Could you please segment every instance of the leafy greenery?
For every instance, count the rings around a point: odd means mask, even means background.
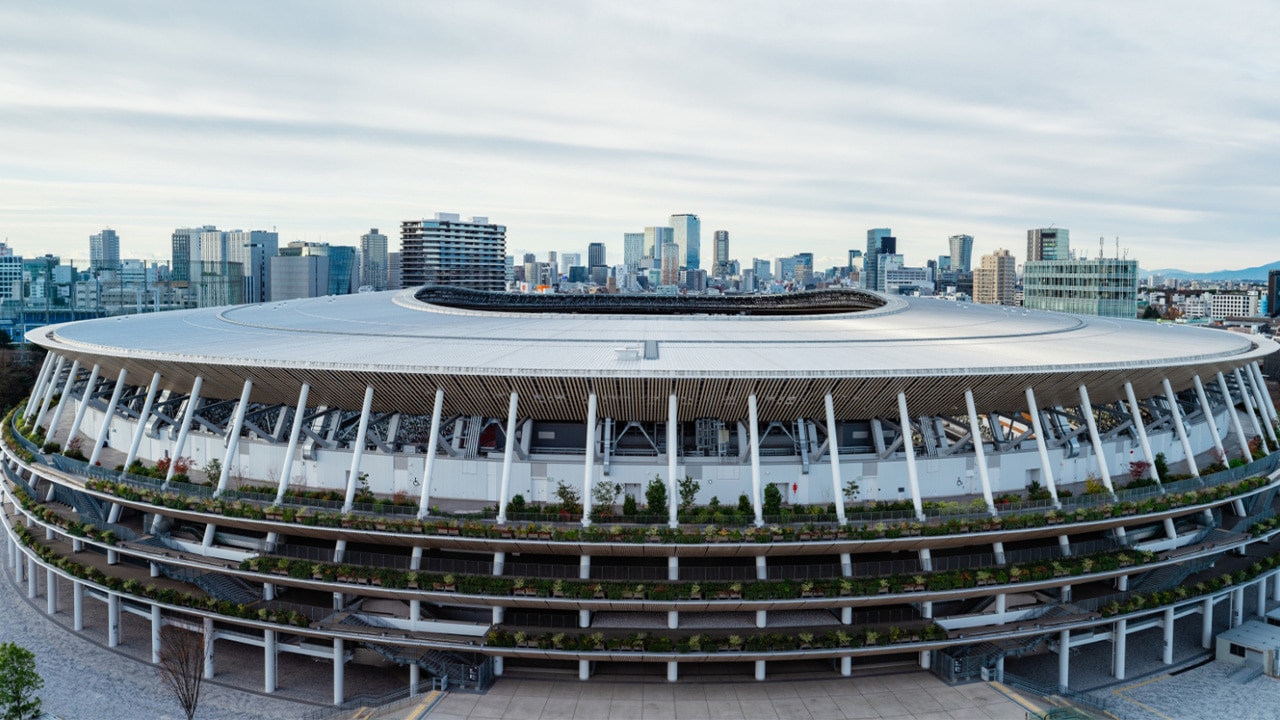
[[[647,511],[652,514],[661,513],[666,511],[668,507],[668,498],[666,486],[659,476],[655,476],[647,485],[645,489],[646,507]]]
[[[29,650],[12,642],[0,643],[0,708],[4,711],[3,720],[33,720],[41,715],[41,700],[36,694],[44,685],[44,681],[37,672],[34,654]]]

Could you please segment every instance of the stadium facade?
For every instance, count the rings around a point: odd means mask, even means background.
[[[412,686],[447,676],[451,687],[479,688],[518,665],[561,666],[587,680],[605,663],[661,663],[671,681],[695,663],[733,663],[760,680],[778,663],[808,663],[847,675],[860,664],[908,658],[954,681],[1002,672],[1008,659],[1057,652],[1060,685],[1069,685],[1071,648],[1106,640],[1118,648],[1113,671],[1123,678],[1126,636],[1154,623],[1164,628],[1169,663],[1175,623],[1200,622],[1206,648],[1216,607],[1238,621],[1248,596],[1259,609],[1280,598],[1280,571],[1275,566],[1276,412],[1258,365],[1277,345],[1243,334],[842,290],[735,298],[513,295],[431,288],[75,322],[32,331],[27,338],[50,351],[32,393],[4,425],[6,525],[11,570],[55,612],[69,583],[78,628],[85,597],[106,603],[116,644],[121,608],[149,613],[155,638],[165,622],[204,630],[212,675],[216,640],[261,647],[264,690],[276,691],[281,663],[317,658],[333,663],[333,702],[345,699],[348,662],[367,656],[407,667]],[[155,581],[129,580],[142,567]]]

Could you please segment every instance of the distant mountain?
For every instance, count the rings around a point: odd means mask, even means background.
[[[1260,281],[1267,281],[1269,270],[1280,270],[1280,260],[1264,265],[1237,270],[1222,270],[1207,272],[1190,272],[1175,268],[1148,270],[1140,269],[1140,277],[1147,277],[1154,274],[1162,275],[1167,278],[1174,278],[1187,280],[1208,281],[1220,280],[1225,281],[1255,280]]]

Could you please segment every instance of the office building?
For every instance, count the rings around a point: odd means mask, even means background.
[[[678,284],[679,280],[680,263],[679,246],[673,242],[664,243],[661,256],[661,265],[660,284],[666,286],[674,286]]]
[[[597,242],[588,244],[588,261],[587,265],[590,267],[601,266],[607,266],[606,253],[606,247],[604,243]],[[576,262],[573,264],[580,264],[580,262]]]
[[[399,289],[403,287],[401,257],[401,252],[388,252],[388,289]],[[511,264],[512,258],[508,255],[505,259],[507,282],[511,282]]]
[[[359,249],[360,265],[360,274],[359,285],[370,287],[377,291],[386,290],[388,286],[388,237],[378,232],[378,228],[372,228],[370,232],[361,236]]]
[[[663,226],[649,226],[644,229],[646,256],[660,262],[662,258],[663,247],[668,243],[674,243],[674,228]]]
[[[280,255],[271,258],[271,299],[275,301],[319,297],[328,293],[329,285],[329,255],[318,254]]]
[[[1053,261],[1069,260],[1070,256],[1069,243],[1069,230],[1058,228],[1045,228],[1027,230],[1027,254],[1025,262]]]
[[[697,215],[691,214],[677,214],[670,217],[669,223],[673,230],[672,242],[683,249],[684,253],[680,264],[687,269],[694,270],[700,268],[700,221]]]
[[[1256,291],[1248,291],[1244,292],[1226,292],[1206,294],[1211,296],[1209,314],[1212,319],[1218,321],[1225,320],[1229,318],[1249,318],[1258,317],[1260,313],[1260,297]]]
[[[948,237],[950,263],[950,267],[960,272],[971,272],[971,257],[973,245],[973,236],[961,234]]]
[[[245,231],[237,229],[228,231],[209,230],[201,233],[200,259],[206,264],[206,269],[221,267],[230,278],[233,265],[242,268],[243,291],[242,295],[244,303],[258,303],[270,300],[270,258],[278,254],[278,233],[265,231]]]
[[[640,268],[641,262],[646,254],[646,233],[624,233],[624,264],[628,272],[637,272]]]
[[[480,290],[504,290],[505,226],[490,223],[486,217],[474,217],[465,223],[455,213],[437,213],[434,219],[403,221],[401,229],[401,258],[403,282],[409,288],[428,284],[457,286]]]
[[[191,275],[191,263],[200,261],[201,257],[200,244],[202,234],[208,232],[216,232],[217,228],[211,225],[206,226],[175,229],[171,236],[171,253],[170,276],[171,281],[177,284],[185,284],[189,282]]]
[[[1005,249],[999,249],[992,253],[982,256],[980,267],[973,271],[973,300],[977,303],[984,304],[1015,305],[1016,267],[1016,258]]]
[[[888,228],[876,228],[867,230],[867,248],[863,259],[864,263],[864,274],[867,278],[863,285],[866,289],[875,290],[884,290],[880,284],[882,275],[878,269],[880,255],[893,255],[897,253],[896,246],[896,239]]]
[[[729,232],[726,230],[716,230],[713,236],[714,246],[713,250],[714,254],[714,258],[713,273],[715,277],[722,278],[729,276],[728,270],[730,261],[729,238]]]
[[[1280,270],[1274,269],[1269,271],[1268,276],[1266,298],[1266,309],[1268,317],[1276,317],[1280,316]]]
[[[120,251],[118,234],[113,230],[108,228],[95,235],[90,235],[90,272],[98,272],[104,270],[117,270],[120,265]]]
[[[572,267],[581,266],[585,267],[582,262],[582,254],[576,252],[572,253],[560,253],[560,274],[563,276],[569,276]]]
[[[1136,318],[1138,280],[1136,260],[1102,258],[1027,262],[1023,269],[1023,305],[1028,308],[1115,318]]]

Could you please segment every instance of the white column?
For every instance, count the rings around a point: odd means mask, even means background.
[[[36,596],[37,567],[33,555],[26,556],[27,570],[27,595],[28,599],[34,600]]]
[[[344,500],[343,513],[347,513],[352,511],[361,462],[364,452],[374,390],[372,385],[367,385],[365,391],[357,433],[353,448],[352,460],[347,480],[346,495]]]
[[[922,508],[912,434],[905,393],[900,391],[897,396],[900,418],[903,447],[906,454],[909,488],[916,516],[919,521],[924,521],[925,517]]]
[[[586,396],[586,456],[582,463],[582,527],[591,528],[591,482],[593,478],[595,467],[595,393]]]
[[[65,356],[58,356],[57,363],[53,373],[46,384],[42,400],[35,418],[35,423],[38,427],[41,424],[51,402],[52,397],[56,388],[66,360]]]
[[[277,668],[278,656],[276,631],[272,629],[265,629],[264,634],[264,693],[274,693],[277,688]],[[417,664],[413,664],[410,668],[417,668]]]
[[[50,422],[46,436],[47,441],[54,441],[58,426],[64,410],[70,403],[71,398],[70,393],[80,368],[79,360],[74,360],[71,368],[63,385],[60,401],[55,409],[54,414]]]
[[[163,623],[160,606],[154,603],[151,607],[151,662],[159,665],[161,657],[161,634]]]
[[[752,486],[752,499],[755,516],[755,525],[761,528],[764,524],[762,502],[762,486],[760,472],[759,447],[759,437],[757,401],[754,391],[748,398],[750,447]]]
[[[994,517],[999,514],[995,506],[991,488],[988,468],[985,456],[985,449],[973,396],[971,389],[965,389],[965,398],[968,415],[970,433],[974,449],[977,468],[984,499],[989,513]]]
[[[1274,573],[1270,576],[1272,583],[1272,601],[1275,602],[1280,603],[1280,573]]]
[[[1199,471],[1183,420],[1181,409],[1176,396],[1168,379],[1164,377],[1162,384],[1166,400],[1170,407],[1176,433],[1186,458],[1189,469],[1194,477],[1199,477]]]
[[[838,427],[835,420],[832,395],[829,391],[824,398],[827,428],[828,446],[832,477],[833,496],[837,510],[837,521],[842,525],[846,523],[844,488],[841,473],[838,443],[839,442]]]
[[[285,456],[282,464],[275,502],[275,505],[282,505],[291,477],[294,457],[304,420],[309,392],[309,384],[304,382],[301,386],[291,425],[289,442],[285,449]]]
[[[1277,419],[1277,411],[1267,386],[1265,378],[1260,369],[1258,361],[1255,361],[1247,366],[1252,372],[1258,384],[1267,410],[1267,414],[1270,422],[1274,423]]]
[[[1255,377],[1253,363],[1237,369],[1235,373],[1243,375],[1244,379],[1251,390],[1257,412],[1257,418],[1274,447],[1277,443],[1277,437],[1271,421],[1265,399],[1265,385]]]
[[[1082,406],[1082,411],[1085,417],[1092,444],[1099,468],[1101,478],[1105,487],[1114,495],[1114,489],[1102,443],[1097,427],[1086,386],[1081,383],[1079,390]]]
[[[50,568],[46,568],[46,610],[48,615],[56,614],[58,610],[57,581],[57,574]],[[1265,605],[1265,602],[1261,604]]]
[[[1127,619],[1120,619],[1113,624],[1113,645],[1114,657],[1113,661],[1114,677],[1118,680],[1124,680],[1126,676],[1127,642]]]
[[[204,650],[205,657],[204,664],[204,679],[213,679],[215,674],[214,663],[215,635],[213,620],[207,617],[203,619],[203,628]]]
[[[135,425],[130,447],[124,463],[126,470],[135,460],[139,451],[141,441],[145,431],[145,426],[149,422],[155,399],[158,393],[161,376],[158,371],[153,374],[141,413]]]
[[[510,396],[507,422],[505,428],[505,444],[499,496],[498,501],[498,514],[495,522],[500,525],[506,523],[506,507],[510,497],[510,481],[512,460],[514,451],[515,432],[518,404],[518,393],[513,390]]]
[[[424,473],[422,480],[422,488],[420,496],[418,518],[425,518],[429,513],[430,492],[435,458],[437,451],[437,443],[443,403],[444,392],[442,388],[437,388],[434,401],[430,428],[428,448],[426,452]]]
[[[1154,463],[1155,459],[1142,418],[1141,409],[1130,381],[1125,381],[1124,387],[1131,414],[1143,453],[1145,460],[1148,464],[1148,477],[1159,484],[1160,480]]]
[[[421,671],[421,667],[416,663],[409,664],[409,672],[410,676],[409,683],[409,687],[410,697],[420,695]]]
[[[1202,382],[1199,376],[1193,376],[1193,383],[1200,406],[1206,420],[1217,453],[1223,458],[1223,462],[1226,463],[1226,452],[1221,440],[1221,436]]]
[[[1252,394],[1252,389],[1244,381],[1238,367],[1232,371],[1241,395],[1242,401],[1254,432],[1258,439],[1263,451],[1269,454],[1270,450],[1258,416],[1255,412],[1255,406]]]
[[[678,669],[676,661],[667,661],[667,682],[676,682],[678,679]]]
[[[1047,438],[1043,430],[1041,417],[1032,386],[1026,386],[1025,393],[1029,408],[1033,431],[1035,435],[1041,466],[1042,474],[1045,480],[1045,485],[1050,493],[1055,508],[1062,508],[1057,492],[1055,478],[1049,456]],[[971,422],[977,419],[972,418]]]
[[[1212,597],[1207,597],[1203,600],[1201,611],[1202,616],[1201,639],[1201,644],[1203,648],[1208,649],[1212,647],[1213,624],[1214,610],[1214,601]]]
[[[88,379],[84,392],[83,392],[67,438],[67,444],[69,444],[75,439],[87,410],[89,400],[92,394],[99,376],[100,368],[100,364],[95,364]]]
[[[73,626],[75,631],[79,632],[83,631],[84,627],[83,604],[84,600],[84,586],[82,582],[78,580],[73,580]]]
[[[109,433],[111,421],[114,415],[124,388],[128,373],[126,368],[121,368],[104,416],[97,433],[94,446],[90,454],[89,463],[92,466],[98,463],[103,446]]]
[[[171,455],[171,459],[163,487],[167,487],[176,470],[177,462],[184,448],[186,439],[200,399],[199,393],[203,382],[202,376],[196,375],[191,392],[187,402],[182,421]],[[157,513],[156,522],[158,523],[161,516]]]
[[[668,526],[673,529],[678,527],[678,492],[676,478],[679,448],[678,425],[678,397],[672,392],[669,396],[667,430],[668,470]]]
[[[1239,414],[1235,407],[1234,402],[1222,372],[1218,372],[1216,377],[1227,407],[1230,422],[1244,459],[1248,463],[1252,458],[1248,447],[1248,443],[1239,419]],[[1245,394],[1242,387],[1242,396]]]
[[[117,647],[120,642],[120,596],[113,592],[108,592],[108,643],[109,647]]]
[[[766,678],[766,663],[762,660],[755,661],[754,674],[755,680],[760,681],[764,681]]]
[[[580,555],[579,579],[584,580],[590,580],[591,557],[588,555]],[[592,614],[591,610],[579,610],[579,628],[590,628]]]
[[[44,358],[36,380],[26,401],[22,415],[24,420],[28,422],[32,421],[32,412],[35,407],[37,398],[43,394],[46,385],[49,381],[49,376],[54,360],[54,355],[50,352]]]
[[[1059,634],[1058,682],[1061,690],[1069,687],[1070,630],[1062,630]]]
[[[226,451],[223,460],[220,474],[214,496],[219,495],[224,492],[229,479],[243,424],[253,385],[251,378],[244,381],[242,392],[229,433]]]
[[[1231,614],[1230,627],[1234,628],[1240,626],[1243,622],[1244,590],[1244,586],[1236,586],[1234,590],[1230,593],[1231,601]]]
[[[1175,609],[1172,605],[1164,610],[1163,626],[1163,647],[1162,662],[1168,666],[1173,663],[1174,638],[1175,616]]]
[[[342,703],[345,695],[344,686],[344,667],[345,661],[344,640],[336,637],[333,641],[333,693],[334,705],[338,705]]]
[[[1256,603],[1255,614],[1260,618],[1265,618],[1267,611],[1267,596],[1266,579],[1263,578],[1256,581],[1255,585],[1256,591]]]

